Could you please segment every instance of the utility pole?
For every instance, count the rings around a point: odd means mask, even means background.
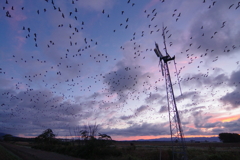
[[[175,56],[172,57],[168,54],[166,44],[165,37],[165,33],[166,27],[163,26],[163,33],[162,33],[164,44],[166,56],[164,56],[161,52],[157,43],[155,43],[156,49],[155,47],[154,51],[159,58],[159,65],[161,66],[162,74],[165,78],[167,96],[168,106],[169,119],[172,148],[172,159],[175,160],[187,160],[187,156],[185,142],[184,135],[179,115],[176,103],[170,74],[168,64],[168,62],[174,60]]]

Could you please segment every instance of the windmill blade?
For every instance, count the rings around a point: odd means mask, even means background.
[[[163,56],[161,52],[157,43],[155,42],[156,49],[155,47],[154,51],[158,57],[160,57],[162,60]]]
[[[162,29],[163,32],[162,33],[164,46],[165,48],[164,49],[167,56],[169,56],[168,51],[167,53],[166,40],[165,35],[165,31],[167,27],[166,26],[165,28],[163,24],[163,30]]]

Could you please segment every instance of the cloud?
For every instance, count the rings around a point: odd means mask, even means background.
[[[135,113],[138,114],[142,112],[148,108],[150,106],[144,105],[140,106],[139,108],[137,108]]]
[[[203,115],[203,111],[199,110],[201,111],[196,111],[192,113],[193,118],[194,120],[194,124],[196,128],[203,128],[205,124],[205,122],[206,124],[209,118],[210,120],[211,116],[205,116]]]
[[[219,100],[223,101],[225,103],[229,104],[233,107],[231,107],[232,109],[237,108],[240,106],[240,101],[239,96],[240,98],[240,92],[237,90],[234,91],[230,93],[228,93]]]
[[[193,95],[194,96],[198,93],[194,92],[187,92],[183,93],[183,94],[178,96],[175,98],[177,102],[178,101],[179,101],[183,99],[190,98],[188,99],[193,99]]]
[[[228,82],[228,85],[235,88],[233,92],[228,93],[220,98],[220,100],[224,103],[230,104],[232,107],[229,108],[233,109],[238,108],[240,105],[240,98],[239,100],[240,94],[239,90],[240,88],[240,70],[236,71],[233,71]]]
[[[153,103],[155,101],[162,101],[160,100],[164,98],[159,94],[157,93],[152,93],[154,94],[150,94],[150,96],[145,99],[145,102],[148,103]]]
[[[191,52],[195,52],[195,55],[203,54],[207,53],[209,57],[212,57],[222,55],[227,55],[235,53],[240,48],[233,49],[232,46],[237,44],[240,40],[240,30],[232,30],[232,26],[238,26],[240,27],[234,19],[233,21],[231,16],[227,14],[221,14],[229,9],[226,6],[230,5],[236,1],[232,0],[230,1],[221,1],[221,3],[216,3],[216,6],[211,6],[214,8],[203,10],[197,15],[199,16],[192,19],[192,24],[186,34],[185,44],[182,50],[187,50],[188,48]],[[189,46],[190,43],[193,46]],[[201,47],[198,49],[199,45]],[[223,26],[223,22],[225,22],[224,24]],[[192,39],[189,38],[192,37]]]
[[[54,94],[48,90],[31,90],[23,92],[16,92],[13,90],[9,90],[1,89],[0,92],[1,96],[0,103],[1,109],[0,114],[1,128],[1,132],[14,134],[21,133],[26,136],[40,134],[44,129],[50,128],[58,130],[65,130],[65,132],[60,134],[66,134],[69,128],[71,129],[79,125],[79,123],[87,123],[87,121],[96,118],[96,114],[93,109],[93,105],[92,101],[85,101],[84,104],[75,103],[73,102],[64,100],[63,96],[58,96]]]
[[[125,115],[120,117],[120,119],[125,120],[129,120],[141,114],[150,107],[147,105],[143,105],[139,107],[140,108],[135,109],[134,113],[131,115],[125,116]]]
[[[221,127],[221,122],[215,122],[213,123],[207,123],[202,126],[202,128],[210,128]]]
[[[232,132],[239,133],[240,119],[240,118],[234,121],[226,122],[225,121],[222,125],[226,131],[227,130],[229,131],[227,132]]]
[[[229,85],[233,86],[240,87],[240,70],[236,71],[233,71],[232,73],[229,81]]]
[[[209,73],[203,74],[204,73],[199,73],[197,74],[186,74],[182,80],[181,84],[185,86],[191,86],[191,88],[197,88],[202,87],[208,85],[214,87],[218,87],[229,79],[228,78],[225,74],[214,74],[214,73],[210,75]],[[189,92],[188,94],[190,94]]]
[[[168,123],[157,124],[149,123],[137,124],[133,123],[132,125],[126,128],[122,129],[118,129],[114,128],[112,129],[106,128],[108,129],[102,129],[103,132],[110,135],[125,136],[123,137],[134,136],[151,136],[164,135],[169,134],[169,128]]]
[[[162,106],[159,111],[159,113],[169,112],[168,111],[168,107],[166,106]]]
[[[82,8],[86,9],[87,10],[102,11],[103,9],[107,9],[112,8],[113,4],[114,6],[115,0],[97,0],[99,1],[91,0],[86,1],[84,0],[79,0],[76,2],[79,7]]]
[[[96,92],[94,93],[88,97],[86,98],[89,99],[96,99],[102,96],[104,96],[98,92]]]
[[[240,119],[235,120],[228,122],[223,122],[219,121],[215,122],[212,123],[208,121],[210,118],[214,118],[213,116],[205,115],[203,111],[196,111],[192,113],[192,118],[190,119],[193,119],[195,127],[193,128],[187,125],[189,125],[190,124],[184,125],[184,129],[185,135],[218,135],[219,133],[228,132],[239,132],[239,127]]]
[[[120,119],[124,120],[128,120],[132,118],[134,116],[131,115],[129,116],[121,116]]]
[[[191,128],[186,128],[188,129],[184,129],[184,134],[187,135],[204,135],[205,133],[200,130],[201,129]]]
[[[111,92],[121,93],[128,90],[132,91],[140,85],[139,81],[142,74],[141,70],[137,67],[131,66],[126,66],[124,63],[120,62],[117,65],[117,69],[114,71],[109,72],[109,73],[104,75],[105,79],[104,78],[104,83],[108,84],[109,88]]]
[[[238,119],[233,121],[227,122],[219,122],[213,123],[218,125],[214,126],[216,127],[212,129],[212,134],[218,135],[220,133],[224,133],[228,132],[229,133],[239,133],[239,131],[240,119]],[[213,125],[212,127],[214,127]]]

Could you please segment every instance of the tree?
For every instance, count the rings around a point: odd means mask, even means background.
[[[99,133],[98,137],[99,138],[97,139],[101,141],[101,145],[102,147],[109,146],[113,144],[113,140],[112,140],[111,136],[107,135],[108,134],[103,134]]]
[[[15,138],[10,134],[5,134],[3,137],[4,141],[11,141]]]
[[[90,145],[95,146],[99,146],[103,147],[104,146],[108,146],[112,144],[113,142],[113,141],[110,135],[98,133],[98,137],[97,135],[98,129],[98,125],[94,124],[95,125],[89,125],[84,127],[84,129],[79,132],[81,136],[82,140],[84,140],[84,143]]]
[[[219,139],[224,143],[235,143],[240,142],[240,135],[236,133],[220,133],[219,135]]]
[[[98,136],[100,137],[97,139],[102,140],[112,140],[111,136],[110,136],[106,134],[102,134],[100,132]]]
[[[55,139],[55,135],[51,129],[46,129],[44,132],[37,137],[36,138],[37,141],[39,142],[50,143],[54,141]]]
[[[85,127],[84,129],[80,131],[80,134],[83,140],[92,140],[96,139],[96,135],[98,130],[98,125],[94,124],[95,125],[91,125],[85,126]]]
[[[86,130],[82,130],[80,131],[81,137],[83,140],[88,140],[89,138],[89,134],[88,136],[89,132]]]

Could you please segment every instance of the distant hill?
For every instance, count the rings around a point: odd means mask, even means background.
[[[15,141],[21,141],[30,142],[34,141],[34,138],[26,138],[13,136],[12,135],[12,139],[10,140]],[[0,133],[0,140],[3,140],[3,136],[7,134],[5,133]]]
[[[3,136],[7,134],[5,133],[0,133],[0,137],[2,137]]]
[[[185,138],[185,141],[189,142],[187,141],[193,141],[191,140],[196,141],[201,141],[216,142],[220,142],[219,138],[217,137],[193,137],[189,138]],[[160,138],[156,139],[140,139],[136,141],[171,141],[171,138]]]

